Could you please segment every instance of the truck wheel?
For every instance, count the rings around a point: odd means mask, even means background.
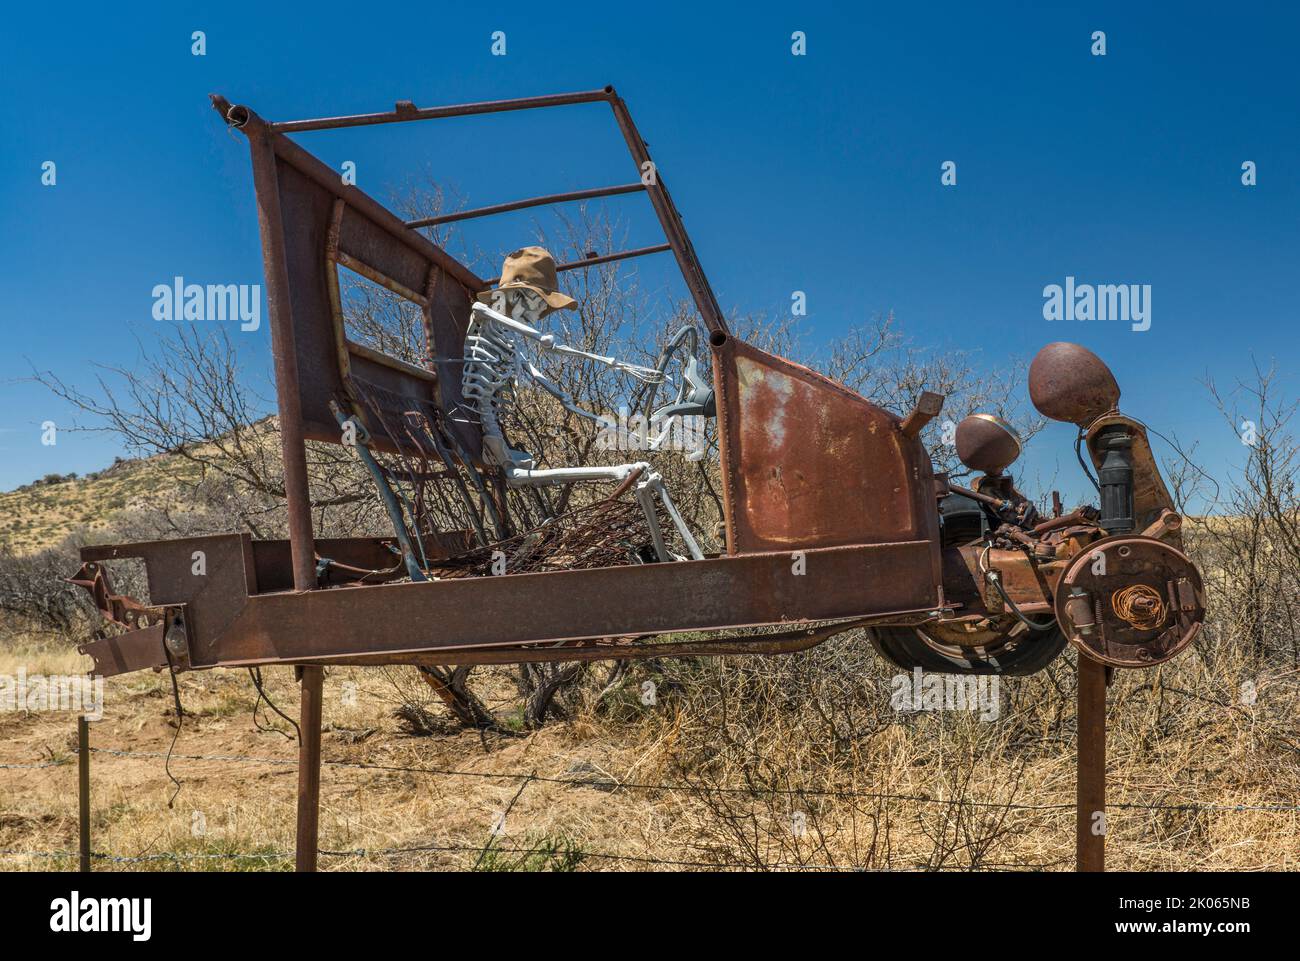
[[[896,665],[909,671],[917,668],[938,673],[973,675],[1025,676],[1044,670],[1064,649],[1069,641],[1054,623],[1045,631],[1035,632],[1021,626],[1018,632],[1014,625],[991,642],[979,647],[965,647],[944,642],[926,633],[923,627],[887,626],[866,629],[867,634],[877,652]]]

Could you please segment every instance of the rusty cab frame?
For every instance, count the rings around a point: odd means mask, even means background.
[[[661,174],[642,178],[652,160],[623,100],[608,87],[588,92],[431,108],[400,102],[388,113],[271,123],[215,94],[210,99],[223,120],[249,140],[264,259],[289,518],[289,540],[260,540],[238,534],[84,548],[76,581],[91,590],[102,613],[128,631],[84,646],[103,675],[167,666],[176,670],[280,664],[451,664],[800,650],[861,623],[916,623],[947,616],[932,466],[918,435],[943,402],[930,394],[903,420],[828,379],[732,337]],[[717,401],[727,552],[698,561],[405,583],[374,583],[363,574],[392,564],[392,538],[316,539],[310,509],[304,441],[341,442],[331,405],[347,404],[353,378],[376,386],[411,407],[444,412],[460,402],[459,358],[473,295],[491,285],[421,234],[417,228],[547,204],[634,192],[647,194],[667,242],[560,265],[560,271],[671,250],[709,336]],[[286,136],[294,132],[585,104],[609,105],[639,179],[628,184],[550,195],[405,222]],[[430,362],[418,367],[347,339],[340,316],[336,265],[343,265],[420,305]],[[149,604],[115,594],[103,561],[142,557],[147,573]],[[464,470],[483,473],[475,425],[448,419],[444,441]],[[399,450],[407,440],[379,424],[368,441],[378,449]],[[626,642],[684,631],[704,636],[683,644]],[[192,575],[190,557],[201,548],[207,557],[205,576]],[[1031,582],[1023,600],[1030,610],[1046,600]],[[779,627],[777,632],[735,634],[750,627]],[[795,574],[792,553],[801,552],[803,574]]]

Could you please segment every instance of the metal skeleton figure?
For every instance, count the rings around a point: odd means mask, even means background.
[[[657,557],[662,561],[685,560],[667,548],[653,498],[659,497],[692,558],[703,559],[701,550],[670,498],[661,477],[646,461],[613,466],[586,466],[538,469],[531,454],[509,447],[501,428],[501,413],[512,387],[526,384],[540,388],[555,397],[569,412],[600,424],[605,419],[576,405],[569,396],[534,364],[526,352],[525,343],[557,355],[596,362],[629,375],[643,383],[658,385],[666,378],[663,370],[635,365],[556,343],[554,336],[538,329],[542,318],[554,310],[572,308],[577,302],[558,290],[554,260],[543,247],[525,247],[507,256],[498,288],[480,293],[472,309],[465,340],[462,395],[481,417],[484,460],[502,470],[506,483],[512,486],[543,486],[582,482],[620,483],[639,471],[634,493],[645,515]]]

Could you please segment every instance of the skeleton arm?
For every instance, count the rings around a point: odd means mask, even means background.
[[[615,358],[584,351],[561,344],[556,344],[554,336],[550,334],[544,334],[529,325],[503,314],[481,303],[474,303],[472,310],[506,328],[538,344],[542,349],[565,356],[594,361],[647,383],[661,383],[664,379],[664,374],[660,370],[622,362]]]
[[[528,324],[503,314],[481,303],[475,303],[471,309],[483,327],[489,328],[494,325],[538,344],[541,349],[567,356],[591,360],[632,376],[644,382],[661,382],[665,375],[659,370],[625,363],[613,358],[584,351],[564,345],[555,345],[554,335],[544,334]],[[530,360],[515,355],[516,375],[541,388],[557,399],[568,411],[589,420],[603,424],[606,419],[576,405],[570,397]]]
[[[605,419],[598,415],[578,407],[566,393],[531,362],[527,362],[524,366],[524,371],[529,380],[556,398],[569,411],[584,418],[600,423],[604,423]]]

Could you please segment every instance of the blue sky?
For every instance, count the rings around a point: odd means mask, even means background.
[[[810,346],[834,337],[866,313],[892,311],[916,343],[978,350],[989,366],[1062,338],[1084,342],[1111,363],[1124,389],[1124,409],[1199,447],[1215,471],[1240,460],[1242,447],[1198,383],[1207,375],[1227,384],[1274,359],[1295,395],[1296,264],[1300,262],[1300,87],[1293,70],[1299,14],[1287,7],[1105,4],[748,5],[734,9],[691,4],[436,5],[313,4],[314,19],[280,4],[218,5],[19,7],[6,11],[0,105],[0,242],[5,246],[0,303],[0,490],[48,473],[98,469],[119,452],[107,436],[63,432],[54,448],[40,445],[41,422],[69,423],[72,412],[26,378],[32,364],[88,386],[97,362],[128,364],[156,333],[150,290],[178,274],[195,283],[261,283],[261,262],[245,140],[223,129],[206,98],[217,91],[273,120],[383,110],[400,98],[428,105],[617,86],[650,144],[725,310],[788,311],[792,289],[809,296],[800,332]],[[384,202],[413,177],[434,176],[477,204],[632,179],[606,107],[590,106],[538,113],[304,134],[298,141],[333,165],[355,160],[360,186]],[[1082,282],[1151,284],[1152,328],[1137,333],[1121,322],[1045,322],[1041,289],[1070,275]],[[1026,472],[1081,494],[1066,427],[1039,435]],[[528,236],[531,215],[518,215],[472,234],[485,248],[503,253]],[[268,349],[266,328],[237,338],[250,372],[263,370]],[[651,220],[629,215],[629,244],[658,242]],[[1092,31],[1107,32],[1107,56],[1090,56]],[[957,186],[940,185],[940,164],[957,162]],[[490,55],[492,31],[506,31],[507,56]],[[792,31],[806,32],[807,56],[790,55]],[[1241,185],[1241,163],[1257,163],[1258,186]],[[192,31],[206,31],[206,56],[190,55]],[[57,186],[41,185],[43,161],[57,162]]]

